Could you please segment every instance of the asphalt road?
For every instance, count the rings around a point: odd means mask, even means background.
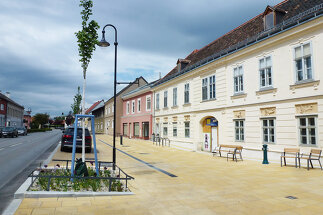
[[[14,193],[27,178],[31,171],[35,169],[41,163],[45,160],[55,148],[59,142],[62,134],[60,130],[52,130],[54,131],[46,132],[32,133],[25,136],[20,136],[17,138],[0,138],[0,215],[13,199]]]

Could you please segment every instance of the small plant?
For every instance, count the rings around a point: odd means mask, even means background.
[[[122,192],[126,190],[121,180],[119,179],[112,179],[112,175],[110,170],[106,167],[102,170],[99,171],[99,177],[106,177],[111,179],[96,179],[97,175],[95,169],[88,167],[87,169],[89,178],[86,179],[82,178],[74,178],[73,181],[68,178],[56,178],[53,176],[70,176],[70,171],[63,168],[62,169],[58,163],[53,170],[46,167],[40,171],[39,176],[52,176],[50,179],[50,185],[49,189],[53,191],[91,191],[95,192],[102,191],[108,191],[110,185],[112,191]],[[43,190],[43,191],[47,190],[48,183],[49,179],[48,177],[38,177],[34,185],[29,189],[32,191],[39,191]],[[119,178],[119,174],[115,177]]]

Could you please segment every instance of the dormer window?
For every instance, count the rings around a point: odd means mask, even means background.
[[[177,64],[178,72],[179,72],[185,68],[190,62],[190,60],[184,59],[178,59]]]
[[[270,29],[274,27],[274,12],[270,12],[272,13],[268,13],[265,17],[265,30],[266,30]]]
[[[282,10],[278,8],[274,8],[268,5],[263,14],[264,24],[264,30],[268,30],[272,28],[276,25],[281,23],[285,14],[286,14],[286,11]]]

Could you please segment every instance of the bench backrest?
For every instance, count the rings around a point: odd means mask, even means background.
[[[223,148],[235,148],[240,147],[242,146],[234,145],[226,145],[220,144],[220,147]]]
[[[300,149],[298,148],[284,148],[284,153],[299,153],[300,151]]]
[[[316,157],[320,158],[322,150],[320,149],[311,149],[310,155],[312,156],[310,157]]]
[[[243,147],[242,146],[238,146],[236,148],[238,151],[242,151]]]

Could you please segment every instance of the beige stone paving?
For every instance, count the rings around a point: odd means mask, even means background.
[[[173,148],[156,146],[149,141],[133,140],[124,139],[124,146],[120,146],[117,139],[117,148],[155,166],[178,176],[174,178],[164,174],[117,151],[117,165],[136,179],[130,182],[130,189],[136,194],[129,196],[87,197],[67,198],[54,198],[24,199],[15,214],[30,214],[34,215],[43,214],[97,214],[154,215],[183,214],[188,215],[231,214],[266,214],[277,215],[300,214],[323,214],[323,171],[314,168],[308,171],[304,168],[298,169],[291,167],[282,167],[278,164],[262,165],[261,162],[244,160],[239,162],[228,161],[224,158],[214,157],[207,154],[177,150]],[[97,135],[98,156],[101,161],[111,161],[112,148],[101,143],[100,139],[112,145],[112,137],[104,135]],[[57,152],[53,158],[60,159],[71,159],[71,153],[63,152]],[[299,199],[292,200],[285,198],[287,196],[295,196]],[[93,153],[86,157],[94,157]],[[55,166],[57,162],[49,164]]]

